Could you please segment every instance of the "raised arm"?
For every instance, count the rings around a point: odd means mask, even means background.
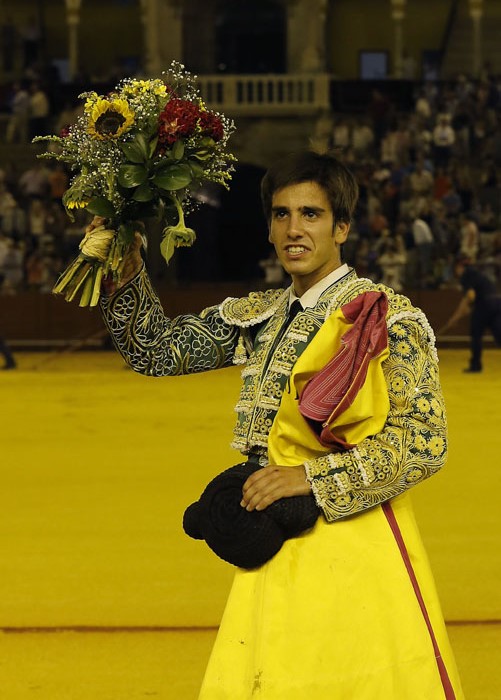
[[[102,297],[100,303],[104,320],[117,349],[131,368],[140,373],[154,376],[175,375],[199,372],[231,365],[239,334],[239,329],[224,322],[216,306],[206,309],[199,315],[184,315],[171,319],[167,317],[143,267],[137,275],[114,294]]]

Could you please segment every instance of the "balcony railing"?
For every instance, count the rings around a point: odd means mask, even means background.
[[[330,76],[326,74],[304,75],[270,75],[198,75],[198,83],[203,99],[211,109],[242,116],[314,114],[321,110],[329,108],[329,84]]]

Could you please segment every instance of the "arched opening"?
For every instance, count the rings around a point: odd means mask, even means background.
[[[286,19],[284,7],[278,2],[271,0],[240,0],[240,2],[228,1],[220,3],[216,10],[215,23],[215,39],[216,65],[218,71],[236,74],[255,73],[282,73],[286,71]]]

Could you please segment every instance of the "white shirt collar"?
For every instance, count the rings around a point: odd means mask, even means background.
[[[345,263],[330,273],[314,285],[300,297],[297,297],[292,284],[289,288],[289,307],[298,298],[303,308],[311,308],[316,305],[322,293],[333,284],[350,272],[349,266]]]

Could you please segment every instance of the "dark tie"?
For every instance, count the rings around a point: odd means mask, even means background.
[[[274,353],[281,339],[292,321],[299,312],[303,311],[302,305],[297,298],[291,305],[288,313],[269,351],[268,357],[264,368],[263,369],[263,374],[265,372],[269,362],[273,356]]]
[[[291,305],[287,316],[283,326],[282,332],[284,332],[299,312],[303,311],[303,308],[299,300],[300,299],[295,299]]]

